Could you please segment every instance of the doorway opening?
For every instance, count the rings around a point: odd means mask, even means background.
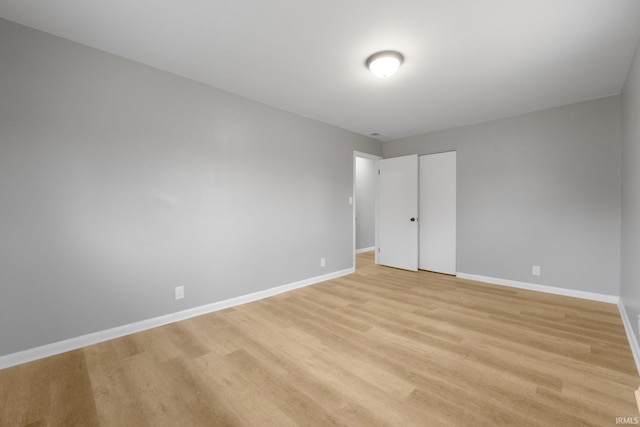
[[[377,163],[382,157],[365,153],[354,151],[353,176],[353,250],[354,258],[353,262],[354,268],[375,263],[376,233],[376,214],[377,192]],[[356,258],[356,254],[360,255]]]

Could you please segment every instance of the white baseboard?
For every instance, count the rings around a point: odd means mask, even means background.
[[[640,347],[636,336],[631,325],[631,320],[628,316],[625,308],[622,302],[618,302],[618,306],[625,330],[632,352],[636,365],[639,374],[640,372]]]
[[[554,287],[510,280],[489,277],[458,272],[456,276],[460,278],[477,281],[500,285],[529,290],[561,295],[603,302],[618,304],[619,302],[619,296],[602,294],[563,288]]]
[[[333,279],[353,273],[356,269],[351,268],[323,275],[245,295],[205,305],[166,315],[144,320],[121,326],[45,345],[0,357],[0,369],[6,368],[62,353],[135,333],[182,320],[232,307],[262,299],[292,290]]]
[[[356,254],[372,251],[376,250],[374,245],[373,247],[371,247],[359,249],[356,250]]]

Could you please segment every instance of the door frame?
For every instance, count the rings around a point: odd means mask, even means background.
[[[358,157],[376,161],[383,160],[382,156],[375,155],[353,150],[353,176],[352,180],[353,184],[352,193],[352,242],[353,264],[354,271],[356,267],[356,199],[357,201],[356,192],[356,158]],[[378,190],[377,180],[374,180],[375,206],[374,214],[375,220],[375,234],[374,239],[375,249],[378,245],[378,229],[377,225],[378,219],[378,210],[377,206]],[[374,250],[375,254],[375,260],[377,263],[377,250]]]

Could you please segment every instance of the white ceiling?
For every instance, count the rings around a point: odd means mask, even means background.
[[[378,131],[387,140],[455,126],[479,122],[620,93],[626,77],[640,29],[640,0],[201,0],[0,0],[0,17],[162,69],[311,118],[366,135]],[[363,65],[367,57],[374,52],[391,49],[401,51],[406,60],[396,75],[386,80],[373,77]]]

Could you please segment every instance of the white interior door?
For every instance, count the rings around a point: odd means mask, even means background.
[[[379,171],[378,186],[377,263],[384,265],[408,270],[417,271],[418,267],[418,155],[410,155],[401,157],[379,160],[378,165]]]
[[[420,180],[420,205],[419,209],[420,221],[420,244],[419,268],[426,270],[450,274],[456,274],[456,151],[437,154],[420,156],[419,162]]]

